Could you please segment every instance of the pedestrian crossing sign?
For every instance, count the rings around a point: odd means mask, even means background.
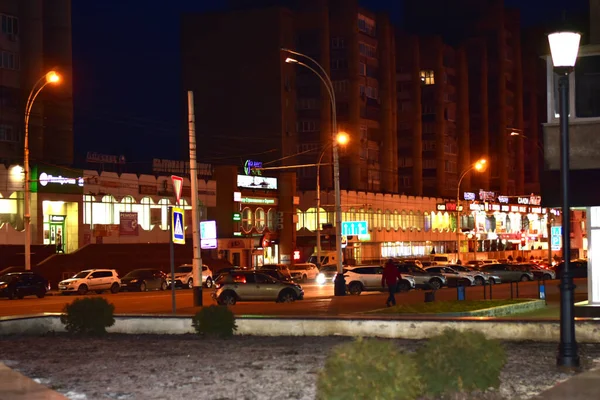
[[[173,243],[178,244],[185,244],[184,210],[178,207],[173,207],[171,216],[172,238]]]

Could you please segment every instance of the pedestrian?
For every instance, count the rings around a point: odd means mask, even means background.
[[[389,307],[392,305],[396,306],[395,294],[397,287],[398,280],[401,279],[401,274],[391,258],[386,263],[383,270],[381,283],[383,289],[387,283],[389,294],[388,298],[386,302],[386,306]]]

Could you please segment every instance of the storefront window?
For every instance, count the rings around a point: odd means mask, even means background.
[[[276,227],[276,213],[275,209],[272,208],[268,210],[267,215],[267,226],[269,230],[270,231],[274,232]],[[299,215],[298,216],[298,221],[300,221],[300,215]],[[298,211],[299,214],[301,214],[301,213],[302,212]]]
[[[424,216],[424,230],[425,232],[429,232],[431,229],[431,216],[429,213],[425,213]]]
[[[264,231],[266,224],[266,217],[264,209],[258,207],[255,211],[255,224],[257,231],[257,232],[261,233]]]
[[[141,198],[140,204],[135,204],[132,209],[138,213],[138,224],[145,230],[150,230],[152,229],[150,212],[151,206],[153,203],[152,199],[148,197]]]
[[[419,231],[423,230],[424,226],[424,217],[422,213],[418,211],[417,212],[415,216],[415,228]]]
[[[297,230],[301,230],[301,229],[305,228],[304,216],[304,212],[299,209],[298,208],[297,213],[298,221],[296,227]]]
[[[389,231],[391,228],[392,223],[391,218],[391,213],[389,209],[387,210],[385,210],[384,221],[384,226],[387,231]]]
[[[92,224],[111,224],[115,223],[113,220],[114,212],[114,208],[115,198],[111,195],[106,195],[102,197],[101,203],[93,203],[92,209],[93,217]]]
[[[406,230],[408,227],[408,221],[406,211],[403,210],[401,214],[401,227],[403,231],[407,231]]]
[[[380,230],[383,228],[384,228],[383,215],[382,210],[380,209],[377,210],[376,223],[377,229]]]
[[[367,221],[365,210],[362,208],[358,211],[357,221]]]
[[[93,217],[92,208],[93,210],[94,197],[90,195],[84,195],[83,203],[83,223],[86,224],[90,224],[91,226],[93,219],[92,215]]]
[[[254,224],[253,223],[253,213],[251,209],[247,207],[242,210],[242,229],[245,233],[249,233],[252,229]]]
[[[371,207],[368,211],[368,217],[367,215],[368,221],[368,228],[371,230],[375,229],[376,225],[375,220],[375,214],[373,209]]]
[[[169,229],[169,212],[170,200],[168,199],[163,199],[159,200],[159,202],[160,207],[161,211],[160,227],[163,231]]]

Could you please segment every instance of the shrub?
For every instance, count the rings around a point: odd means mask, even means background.
[[[60,318],[61,322],[66,326],[66,330],[70,333],[88,335],[101,335],[106,334],[106,328],[115,324],[114,313],[114,305],[109,303],[104,298],[98,297],[92,298],[83,298],[74,300],[71,304],[64,305],[63,313]]]
[[[375,339],[358,340],[336,346],[326,360],[324,369],[319,373],[317,384],[317,399],[322,400],[374,399],[381,400],[407,400],[416,399],[422,392],[422,386],[414,358],[407,354],[402,353],[393,342]]]
[[[498,387],[500,383],[500,373],[506,361],[506,356],[503,346],[497,341],[487,339],[482,333],[473,331],[460,332],[456,330],[446,329],[442,334],[429,340],[417,351],[418,367],[427,393],[434,395],[445,393],[479,390],[485,390],[491,387]]]
[[[237,327],[234,314],[228,307],[219,305],[212,305],[207,307],[203,307],[200,311],[193,316],[192,320],[192,324],[196,332],[200,335],[211,336],[223,338],[232,336]]]

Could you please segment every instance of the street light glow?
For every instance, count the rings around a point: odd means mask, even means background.
[[[59,83],[61,79],[61,77],[58,73],[54,71],[51,71],[46,74],[46,79],[47,83]]]
[[[287,57],[285,61],[287,63],[298,63],[298,60],[295,59],[290,57]]]
[[[481,172],[485,170],[487,166],[487,160],[485,159],[480,159],[475,163],[474,168],[476,171]]]
[[[548,38],[553,64],[555,68],[573,68],[576,63],[581,35],[575,32],[558,32],[548,35]]]
[[[336,140],[338,144],[342,145],[346,145],[349,141],[350,139],[348,134],[344,132],[339,132],[336,137]]]

